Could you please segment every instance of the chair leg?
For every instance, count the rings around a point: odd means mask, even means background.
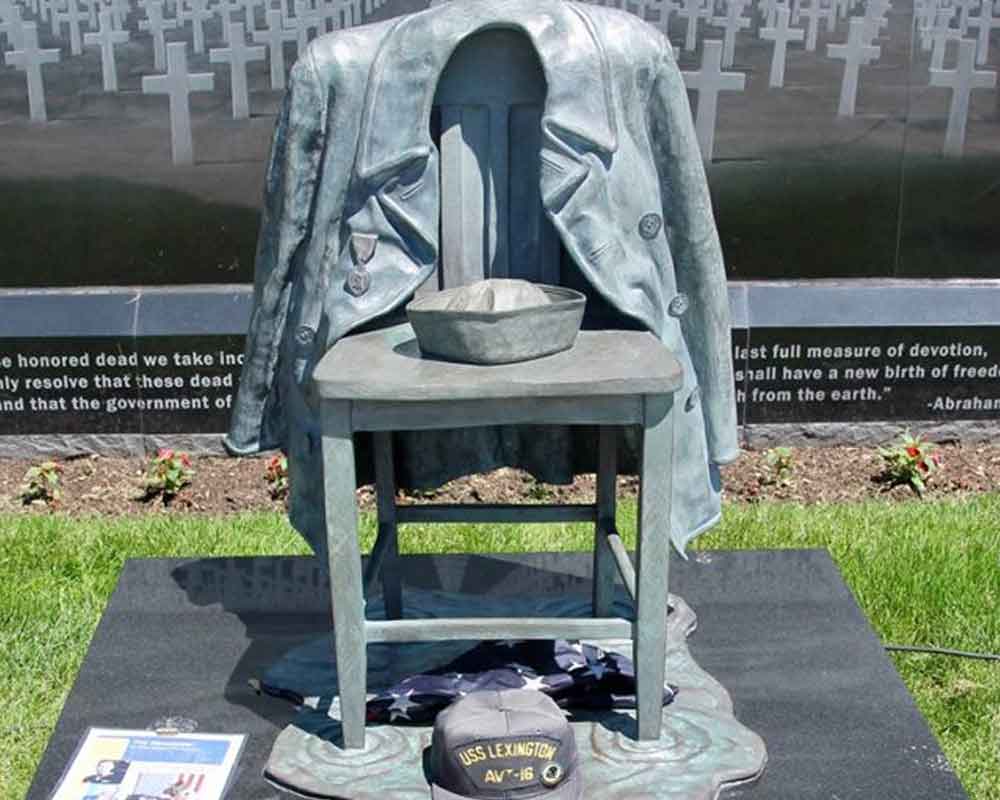
[[[674,426],[673,397],[669,396],[647,396],[644,401],[644,425],[641,459],[638,538],[636,556],[637,573],[636,632],[633,644],[637,686],[637,703],[638,739],[643,740],[658,739],[661,732],[666,650],[666,637],[668,602],[668,579]]]
[[[396,489],[391,432],[375,432],[374,437],[376,483],[379,537],[386,537],[387,545],[381,571],[382,590],[387,619],[394,620],[402,618],[402,593],[399,558],[398,531],[396,512]]]
[[[353,440],[350,425],[350,402],[328,401],[322,406],[324,490],[337,671],[344,749],[361,749],[365,743],[365,721],[367,660],[361,561],[358,539],[355,494],[356,479]]]
[[[593,578],[593,615],[598,618],[610,616],[614,598],[615,580],[617,568],[606,539],[607,535],[615,530],[617,455],[617,428],[609,426],[601,426],[599,430],[599,456],[596,499],[597,509],[597,521],[595,527]]]

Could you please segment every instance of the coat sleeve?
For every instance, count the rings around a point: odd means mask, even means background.
[[[674,262],[678,289],[689,298],[689,308],[681,318],[682,333],[689,350],[698,382],[705,423],[709,460],[724,465],[739,456],[734,378],[732,365],[730,313],[725,270],[701,154],[698,146],[685,86],[669,44],[664,40],[664,49],[650,97],[648,121],[652,147],[658,171],[667,237]]]
[[[263,217],[256,252],[253,308],[246,343],[243,368],[228,435],[223,444],[232,455],[243,455],[282,446],[285,438],[280,399],[280,381],[276,379],[293,283],[301,276],[302,264],[313,226],[313,211],[325,141],[328,95],[319,82],[312,53],[309,49],[293,68],[276,127],[265,182]]]

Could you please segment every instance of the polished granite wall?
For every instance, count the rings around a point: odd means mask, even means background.
[[[714,155],[708,174],[729,272],[740,417],[748,441],[882,439],[909,425],[946,437],[993,437],[999,421],[1000,281],[1000,259],[1000,90],[973,91],[962,157],[943,157],[951,92],[929,85],[931,53],[920,48],[911,0],[894,0],[879,38],[880,60],[861,69],[855,116],[837,117],[843,62],[827,56],[826,45],[846,40],[847,20],[820,32],[816,52],[789,44],[783,88],[768,88],[772,43],[759,38],[761,15],[738,37],[732,71],[746,76],[746,90],[719,95]],[[24,73],[0,65],[0,453],[140,449],[174,435],[204,435],[204,446],[214,450],[227,424],[247,321],[265,161],[282,94],[270,89],[267,62],[249,64],[250,118],[232,119],[228,67],[189,53],[190,71],[214,73],[215,90],[192,95],[195,164],[172,164],[166,97],[141,94],[142,76],[154,74],[151,39],[137,28],[142,12],[134,8],[125,23],[133,39],[118,50],[119,93],[103,93],[98,50],[88,47],[77,57],[41,23],[43,47],[61,47],[61,63],[44,67],[49,122],[30,123]],[[696,50],[684,50],[685,20],[674,14],[669,33],[682,71],[699,70],[706,40],[722,38],[721,27],[701,24]],[[366,0],[366,22],[419,10],[428,0]],[[19,357],[57,358],[59,354],[93,359],[87,366],[18,362]],[[985,70],[1000,70],[1000,27],[994,32]],[[222,46],[218,17],[205,23],[208,48]],[[109,367],[95,363],[103,352],[139,359]],[[944,68],[954,68],[958,47],[953,41],[945,52]],[[190,27],[168,33],[168,40],[191,39]],[[650,24],[659,25],[657,3],[651,1]],[[288,42],[284,55],[290,66],[296,47]],[[817,355],[817,345],[847,348]],[[912,345],[937,348],[912,355]]]
[[[915,40],[911,0],[895,0],[879,39],[881,59],[862,69],[855,117],[836,117],[844,62],[827,57],[825,45],[846,40],[847,22],[841,19],[833,33],[822,27],[816,52],[806,52],[802,44],[789,44],[783,89],[768,88],[772,43],[759,38],[760,16],[738,38],[732,70],[746,75],[746,91],[720,94],[714,153],[709,176],[730,276],[735,279],[1000,277],[1000,90],[973,91],[963,157],[942,157],[951,91],[929,86],[929,54]],[[80,56],[70,56],[66,26],[57,40],[45,22],[39,24],[42,47],[61,47],[61,63],[43,67],[49,122],[29,123],[25,74],[0,65],[0,240],[3,252],[0,287],[223,283],[251,282],[264,164],[282,92],[269,89],[268,66],[263,60],[249,64],[250,119],[232,119],[228,67],[189,52],[190,71],[215,73],[215,91],[192,95],[195,165],[172,165],[166,97],[140,93],[142,76],[155,74],[150,35],[137,29],[144,12],[134,8],[125,23],[133,38],[118,50],[119,93],[103,93],[99,50],[88,46]],[[697,51],[684,51],[685,21],[674,14],[669,33],[683,71],[700,66],[704,39],[722,38],[722,28],[701,24]],[[428,0],[388,0],[365,15],[366,22],[424,8]],[[1000,29],[994,31],[986,70],[1000,68]],[[208,48],[222,46],[218,17],[205,24]],[[167,41],[191,40],[191,26],[168,32]],[[957,57],[957,44],[950,44],[943,66],[951,69]],[[294,58],[295,45],[288,42],[285,54],[289,66]],[[649,23],[659,25],[654,2]],[[265,25],[261,8],[255,24]]]

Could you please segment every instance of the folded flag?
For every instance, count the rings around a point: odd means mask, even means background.
[[[519,688],[535,689],[548,695],[561,707],[571,709],[635,708],[635,669],[630,659],[617,653],[604,651],[596,646],[563,640],[532,640],[528,641],[485,641],[443,667],[424,674],[409,676],[390,688],[375,695],[367,704],[367,720],[371,723],[431,723],[439,712],[458,699],[474,691]],[[669,686],[664,688],[664,706],[672,701],[677,689]]]

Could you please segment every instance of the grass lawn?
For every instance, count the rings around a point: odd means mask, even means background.
[[[223,519],[171,516],[119,520],[0,515],[0,735],[0,800],[23,798],[123,561],[130,557],[281,554],[303,553],[306,549],[281,516],[263,514]],[[699,548],[777,548],[828,547],[872,623],[887,642],[928,644],[977,651],[1000,652],[1000,494],[959,502],[889,504],[876,502],[806,507],[778,503],[728,507],[724,524],[697,543]],[[995,800],[1000,794],[1000,663],[917,655],[898,655],[896,664],[973,800]],[[502,527],[471,526],[431,527],[405,526],[402,544],[406,552],[588,550],[592,534],[587,525]],[[631,540],[635,519],[635,504],[625,504],[620,511],[620,529]],[[364,544],[371,546],[374,530],[370,516],[363,519]]]

